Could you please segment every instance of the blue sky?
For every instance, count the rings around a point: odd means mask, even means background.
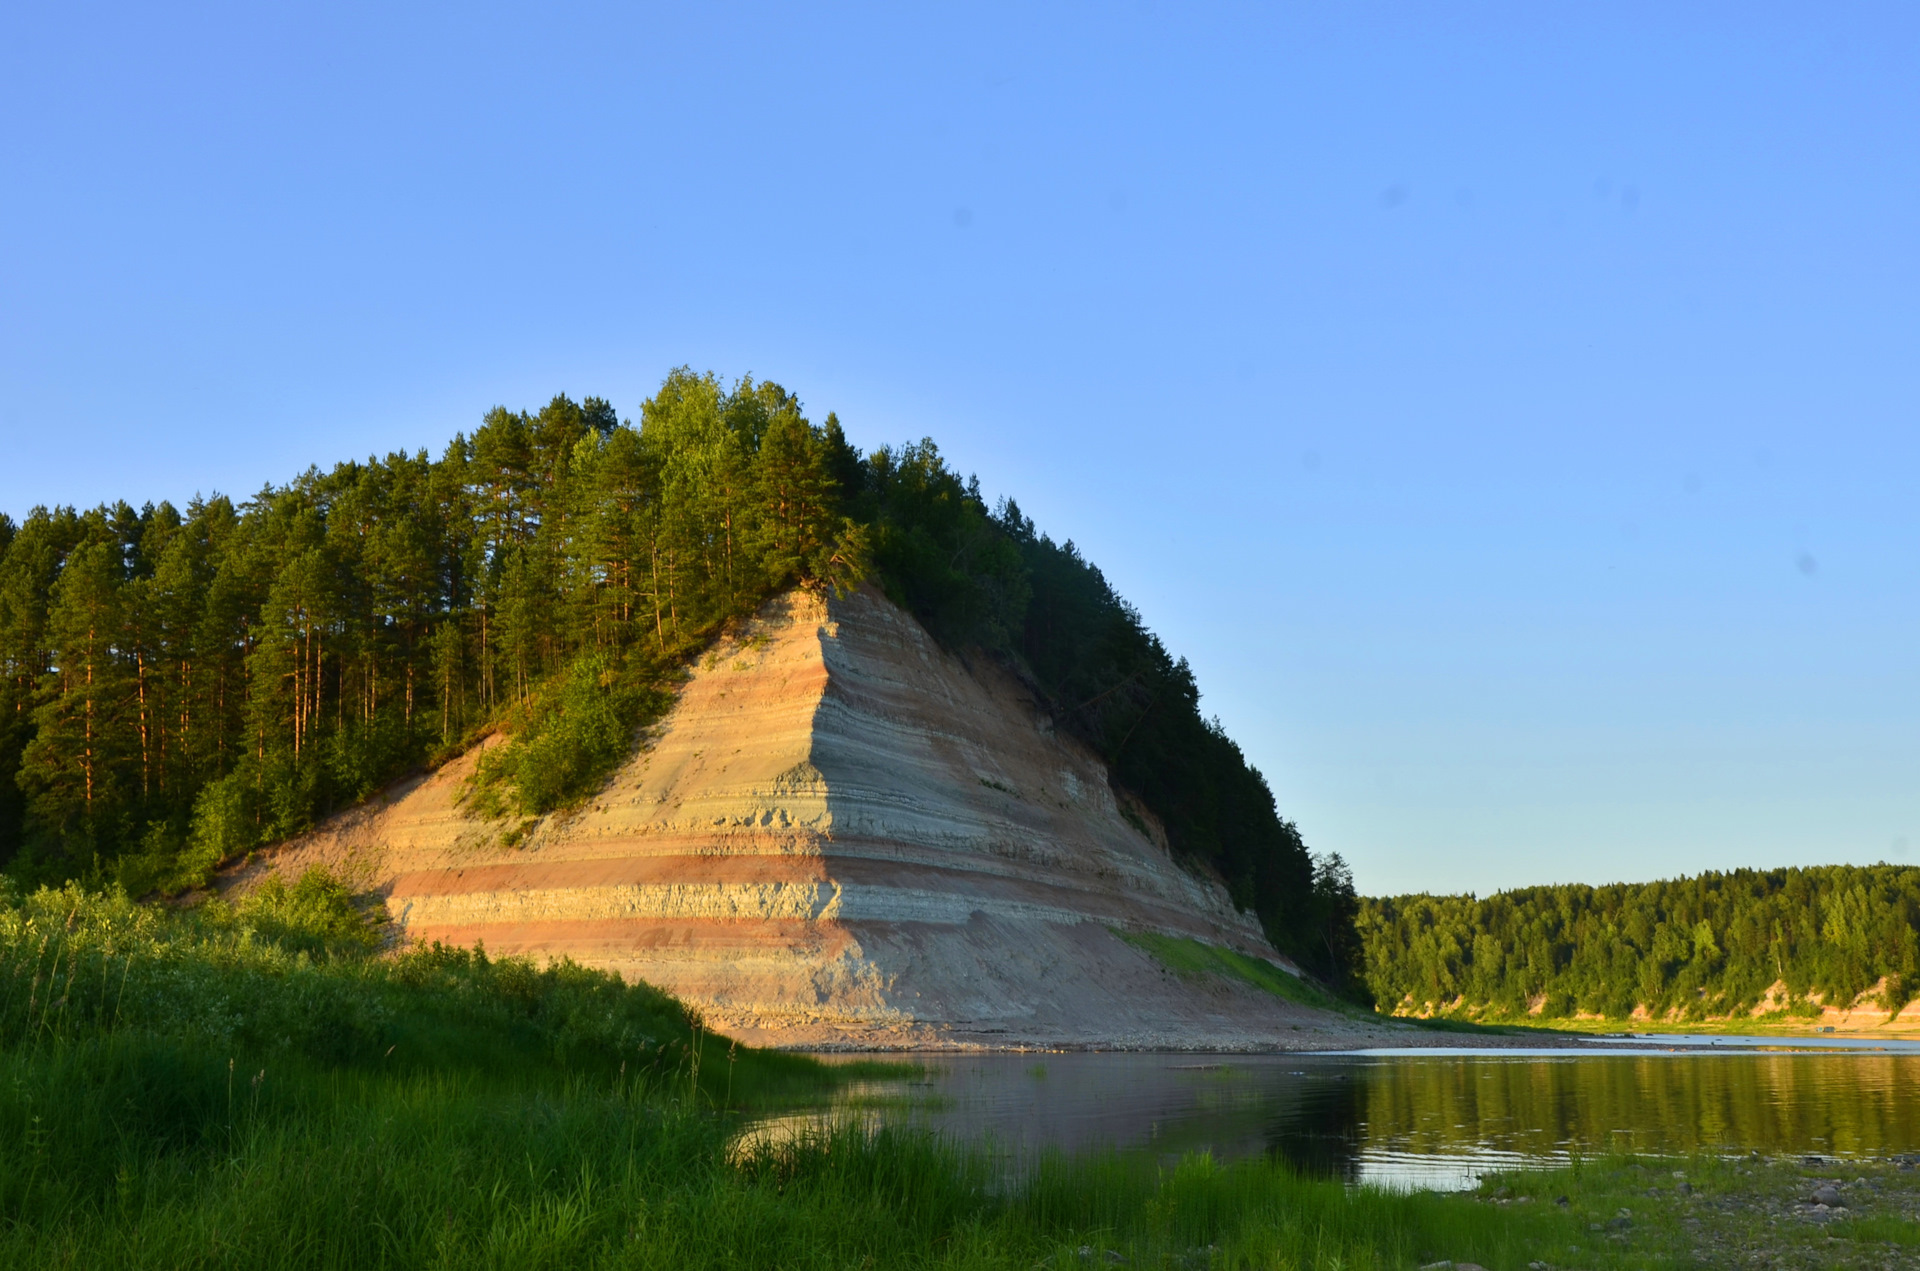
[[[631,414],[671,365],[778,379],[866,446],[932,435],[958,466],[1084,548],[1198,673],[1207,698],[1316,848],[1342,851],[1369,892],[1640,878],[1738,865],[1920,859],[1920,128],[1920,18],[1910,6],[1152,5],[425,7],[18,5],[0,36],[0,508],[250,492],[316,463],[441,443],[492,407],[598,393]]]

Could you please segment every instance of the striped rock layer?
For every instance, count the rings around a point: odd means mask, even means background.
[[[1219,885],[1176,866],[1145,808],[1120,804],[1097,757],[1062,734],[1013,677],[945,653],[913,618],[869,588],[832,600],[799,590],[780,597],[697,663],[669,714],[603,790],[583,808],[545,819],[511,847],[502,824],[475,816],[462,805],[472,754],[283,846],[262,868],[290,872],[321,862],[381,891],[405,936],[583,963],[661,986],[696,1007],[716,1029],[762,1045],[873,1047],[1034,1045],[1241,1046],[1272,1042],[1298,1011],[1244,987],[1180,981],[1119,935],[1130,931],[1185,936],[1279,961],[1250,915],[1238,914]]]

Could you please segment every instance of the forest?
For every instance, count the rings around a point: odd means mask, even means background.
[[[1881,865],[1708,872],[1691,878],[1600,887],[1573,885],[1519,889],[1485,897],[1416,895],[1361,901],[1359,920],[1368,984],[1380,1009],[1415,1014],[1442,1013],[1492,1019],[1565,1018],[1580,1014],[1624,1020],[1640,1008],[1657,1018],[1698,1019],[1765,1010],[1813,1016],[1821,1003],[1845,1007],[1873,989],[1875,1004],[1892,1014],[1920,992],[1920,868]]]
[[[497,408],[444,448],[340,463],[238,500],[215,493],[188,503],[36,508],[18,522],[0,514],[0,861],[21,887],[74,880],[145,896],[202,886],[220,863],[302,830],[406,774],[443,761],[496,730],[511,736],[482,766],[478,806],[500,815],[537,815],[582,798],[632,751],[638,727],[665,709],[680,670],[722,629],[789,585],[842,589],[871,578],[951,649],[1011,666],[1163,824],[1176,855],[1218,875],[1278,945],[1338,987],[1359,984],[1353,884],[1337,856],[1314,858],[1235,743],[1202,712],[1196,679],[1070,542],[1054,542],[1007,500],[990,508],[977,484],[950,469],[931,440],[860,453],[832,414],[815,424],[794,395],[774,383],[672,371],[632,423],[603,398],[558,396],[535,413]]]

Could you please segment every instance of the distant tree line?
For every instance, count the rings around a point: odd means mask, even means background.
[[[1361,901],[1358,923],[1368,985],[1381,1009],[1516,1018],[1534,1011],[1549,1019],[1583,1013],[1624,1020],[1641,1007],[1655,1015],[1693,1018],[1747,1013],[1765,1002],[1775,1009],[1812,1014],[1813,1000],[1845,1007],[1878,985],[1877,1005],[1893,1013],[1920,992],[1920,868],[1881,866],[1734,871],[1642,884],[1536,887],[1486,897],[1414,895]]]
[[[1275,943],[1336,984],[1358,983],[1357,898],[1337,857],[1316,862],[1234,742],[1200,712],[1196,682],[1071,544],[1056,545],[1009,503],[995,509],[945,465],[932,441],[860,454],[832,415],[815,425],[781,386],[744,380],[733,386],[683,369],[671,373],[631,426],[605,400],[557,398],[535,414],[494,409],[471,436],[457,436],[436,460],[423,451],[317,469],[238,503],[217,495],[187,505],[35,509],[19,525],[0,515],[0,770],[0,859],[19,881],[117,880],[135,893],[196,886],[220,861],[299,831],[409,771],[456,754],[484,732],[505,727],[513,741],[487,752],[476,802],[495,814],[536,815],[581,796],[631,751],[636,725],[668,704],[674,675],[719,628],[791,584],[842,587],[872,575],[952,649],[1005,660],[1163,823],[1177,855],[1220,876],[1238,903],[1257,912]]]

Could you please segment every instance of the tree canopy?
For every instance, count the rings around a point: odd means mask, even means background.
[[[410,769],[454,753],[481,729],[566,714],[574,726],[549,732],[578,743],[525,765],[550,787],[588,778],[627,749],[644,688],[727,619],[794,581],[853,581],[867,570],[863,532],[839,516],[838,476],[850,458],[836,426],[814,427],[782,388],[746,380],[727,390],[714,377],[678,370],[644,406],[639,429],[621,423],[606,400],[556,397],[535,414],[496,409],[439,455],[397,453],[307,473],[238,503],[222,495],[174,506],[38,509],[0,531],[0,768],[0,846],[14,875],[34,880],[91,875],[117,878],[134,890],[191,885],[220,860],[299,830]],[[518,801],[540,811],[560,797],[543,787]]]

